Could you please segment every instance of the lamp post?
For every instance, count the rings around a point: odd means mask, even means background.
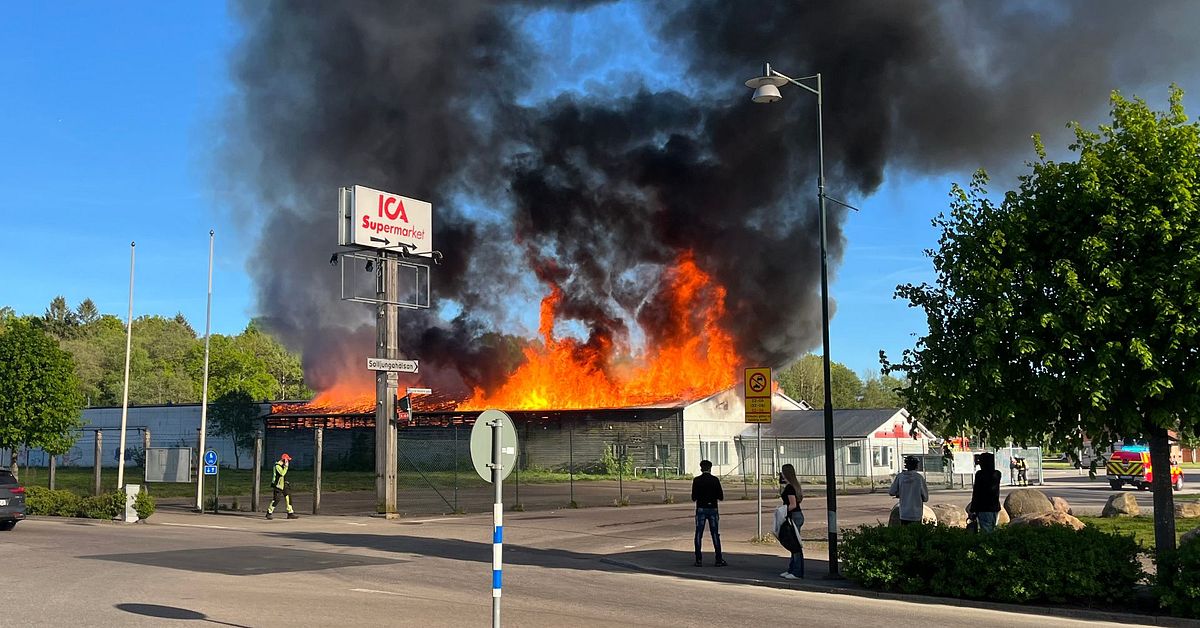
[[[822,85],[821,74],[794,79],[774,70],[766,62],[763,75],[746,81],[744,85],[755,90],[751,99],[756,103],[771,103],[779,101],[782,97],[779,88],[790,83],[815,94],[817,98],[817,120],[819,165],[818,178],[818,189],[820,236],[822,323],[824,390],[824,411],[826,487],[828,519],[829,567],[830,576],[838,576],[837,543],[838,539],[833,427],[833,414],[831,388],[831,361],[830,357],[826,225],[826,201],[824,173],[822,104]],[[815,88],[803,82],[815,80]]]

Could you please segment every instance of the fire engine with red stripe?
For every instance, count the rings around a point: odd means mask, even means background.
[[[1106,464],[1106,475],[1112,489],[1119,490],[1126,484],[1131,484],[1141,490],[1151,489],[1153,476],[1149,450],[1144,444],[1124,447],[1112,453]],[[1176,491],[1182,490],[1184,483],[1183,471],[1177,462],[1172,461],[1170,467],[1172,488]]]

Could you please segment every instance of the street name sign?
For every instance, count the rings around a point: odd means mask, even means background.
[[[432,206],[428,202],[362,186],[342,187],[339,196],[339,244],[345,246],[360,246],[378,249],[405,250],[412,253],[428,254],[433,250],[432,239]]]
[[[374,371],[390,371],[408,373],[418,373],[418,360],[412,360],[389,359],[379,358],[369,358],[367,360],[367,369]]]
[[[772,418],[772,388],[771,369],[766,367],[745,368],[745,423],[770,423]]]

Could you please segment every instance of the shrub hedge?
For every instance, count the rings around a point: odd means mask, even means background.
[[[46,487],[27,487],[26,496],[26,510],[27,514],[100,519],[111,519],[120,515],[124,508],[124,494],[118,491],[114,491],[97,496],[81,497],[67,490],[51,490]]]
[[[1157,573],[1154,584],[1154,592],[1162,606],[1176,615],[1200,619],[1200,540],[1194,540],[1181,546],[1173,553],[1160,553],[1156,564]]]
[[[963,529],[917,525],[896,527],[867,526],[846,533],[840,551],[843,573],[850,579],[872,589],[898,592],[1017,603],[1043,602],[1111,605],[1134,594],[1134,587],[1144,575],[1138,558],[1139,546],[1129,537],[1107,534],[1089,526],[1080,531],[1065,527],[1003,527],[990,534],[976,534]]]
[[[136,513],[140,519],[147,519],[156,511],[156,503],[153,497],[151,497],[147,491],[143,490],[135,497],[134,506]]]

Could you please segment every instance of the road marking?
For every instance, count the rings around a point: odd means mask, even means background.
[[[347,525],[358,526],[366,526],[369,524],[358,522],[342,522]]]
[[[624,548],[628,549],[637,547],[634,545],[625,545]]]
[[[212,525],[164,522],[157,525],[180,527],[186,527],[201,528],[225,530],[240,530],[240,528]]]
[[[349,590],[353,592],[369,593],[389,595],[396,596],[403,596],[404,594],[395,592],[379,590],[357,588],[353,588]]]
[[[404,523],[424,523],[455,520],[459,518],[449,517],[440,518],[417,520],[410,520]]]

